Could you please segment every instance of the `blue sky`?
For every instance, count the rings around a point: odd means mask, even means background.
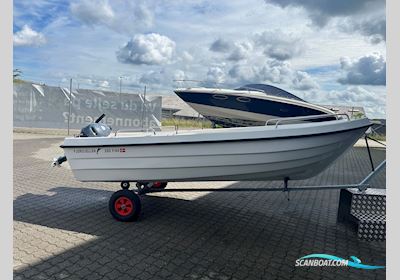
[[[344,0],[286,0],[210,1],[206,0],[170,1],[80,0],[70,1],[48,0],[28,1],[14,0],[14,67],[22,70],[24,79],[59,86],[67,86],[69,78],[73,78],[74,87],[119,90],[119,77],[122,77],[123,92],[139,92],[145,85],[153,94],[173,94],[172,90],[182,84],[172,80],[187,79],[200,81],[206,86],[218,84],[222,87],[237,87],[247,83],[264,83],[278,86],[314,103],[359,106],[364,106],[369,117],[384,118],[386,113],[386,32],[385,1],[379,0],[352,1]]]

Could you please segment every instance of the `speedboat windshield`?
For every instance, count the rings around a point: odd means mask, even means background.
[[[304,102],[304,100],[286,91],[276,87],[270,85],[262,84],[249,84],[245,85],[235,89],[236,90],[242,90],[257,91],[262,92],[266,94],[295,100],[302,101]]]

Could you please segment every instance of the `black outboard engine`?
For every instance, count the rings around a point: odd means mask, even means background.
[[[95,120],[95,122],[90,124],[83,128],[82,128],[79,136],[82,137],[106,137],[110,135],[112,131],[112,128],[105,124],[99,123],[105,116],[105,114],[102,114],[99,118]],[[61,166],[61,164],[67,160],[66,156],[64,155],[53,159],[52,166],[62,167]]]
[[[105,137],[109,136],[112,131],[112,128],[105,124],[99,122],[104,118],[105,114],[102,114],[95,122],[90,124],[83,128],[82,128],[79,136],[82,137]]]

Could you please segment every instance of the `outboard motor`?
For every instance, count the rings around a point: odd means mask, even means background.
[[[106,137],[110,135],[112,131],[112,128],[105,124],[99,123],[105,116],[105,114],[102,114],[99,118],[95,120],[95,122],[90,124],[83,128],[82,128],[79,136],[82,137]],[[65,155],[63,156],[59,156],[58,158],[54,158],[52,164],[53,168],[55,166],[60,167],[63,162],[67,161],[67,159]]]
[[[102,114],[95,122],[90,124],[83,128],[82,128],[79,136],[82,137],[105,137],[109,136],[112,131],[112,128],[105,124],[99,122],[104,118],[105,114]]]

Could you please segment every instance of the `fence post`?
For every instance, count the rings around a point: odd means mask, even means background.
[[[68,131],[67,133],[69,137],[70,134],[70,123],[71,113],[72,107],[71,109],[72,103],[72,78],[70,78],[70,82],[69,97],[69,107],[68,124]]]

